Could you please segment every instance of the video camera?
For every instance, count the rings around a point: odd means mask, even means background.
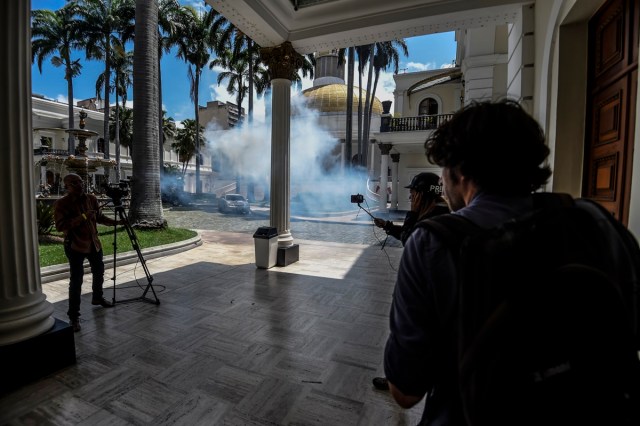
[[[113,201],[114,205],[121,205],[121,199],[129,194],[129,180],[121,179],[119,183],[105,183],[102,185],[105,190],[105,194]]]
[[[355,203],[360,204],[364,202],[364,196],[361,194],[354,194],[356,195],[351,195],[351,203]]]

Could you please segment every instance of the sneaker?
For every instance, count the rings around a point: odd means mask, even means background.
[[[104,308],[110,308],[114,306],[113,304],[102,297],[98,299],[92,299],[91,305],[99,305],[103,307]]]
[[[372,381],[375,388],[379,390],[389,390],[389,387],[387,379],[383,377],[375,377]]]
[[[79,332],[81,329],[79,319],[71,319],[70,322],[71,327],[72,327],[74,332]]]

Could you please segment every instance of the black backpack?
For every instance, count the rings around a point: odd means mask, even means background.
[[[639,405],[640,367],[638,352],[640,250],[634,237],[597,204],[584,200],[575,201],[567,194],[534,194],[534,209],[531,213],[493,229],[483,230],[459,215],[443,215],[423,221],[420,225],[436,233],[451,250],[458,263],[458,373],[461,400],[467,425],[640,425]]]

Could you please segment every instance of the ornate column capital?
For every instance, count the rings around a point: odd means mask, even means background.
[[[292,80],[292,77],[302,65],[304,57],[295,51],[290,42],[287,41],[280,45],[273,47],[261,48],[260,51],[261,58],[268,66],[270,73],[271,79],[285,79]]]
[[[392,162],[397,163],[398,163],[400,158],[400,154],[398,153],[392,153],[394,154],[390,154],[390,156],[392,160]]]
[[[393,145],[391,144],[389,144],[379,143],[378,146],[380,150],[382,155],[389,155],[391,148],[392,150]]]

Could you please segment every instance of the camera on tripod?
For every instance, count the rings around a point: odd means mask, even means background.
[[[360,204],[364,202],[364,196],[361,194],[354,194],[356,195],[351,195],[351,203],[355,203]]]
[[[129,194],[129,181],[127,180],[121,179],[119,183],[108,183],[102,184],[105,190],[105,194],[113,201],[114,205],[121,205],[121,199]]]

